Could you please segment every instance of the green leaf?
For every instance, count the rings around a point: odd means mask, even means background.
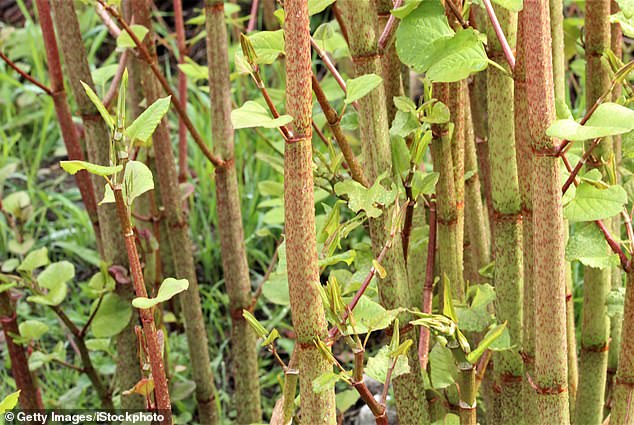
[[[208,79],[208,69],[206,66],[200,65],[196,63],[184,63],[178,65],[179,70],[180,70],[186,75],[191,78],[195,81],[200,80],[204,80]],[[240,57],[243,58],[243,56]]]
[[[372,378],[382,383],[385,383],[387,372],[393,361],[389,355],[389,346],[383,346],[375,356],[369,358],[366,365],[365,373]],[[403,374],[409,373],[410,370],[407,358],[403,356],[398,356],[391,378],[391,380]]]
[[[17,218],[25,218],[23,214],[31,205],[30,199],[28,193],[25,191],[17,191],[19,192],[14,192],[6,196],[2,201],[2,209]]]
[[[615,103],[602,103],[595,111],[584,125],[582,125],[571,119],[555,120],[547,130],[547,135],[573,141],[580,141],[609,136],[623,134],[628,132],[634,130],[634,111],[630,109]]]
[[[522,10],[523,8],[523,0],[493,0],[493,2],[504,8],[509,10],[513,12],[518,12]]]
[[[491,324],[493,317],[489,311],[488,306],[495,300],[496,296],[495,291],[491,285],[487,284],[473,285],[469,287],[467,297],[470,302],[468,306],[456,306],[456,312],[461,331],[468,332],[482,332]]]
[[[393,171],[396,176],[402,180],[406,178],[411,168],[409,149],[403,137],[394,137],[391,142],[390,145],[392,157]],[[398,110],[397,114],[401,112]]]
[[[289,305],[290,301],[288,287],[285,242],[283,242],[278,248],[278,263],[274,272],[269,276],[269,280],[263,286],[262,294],[269,302],[280,305]]]
[[[262,31],[248,36],[257,56],[256,61],[257,64],[272,64],[279,56],[284,54],[285,44],[283,30],[277,30],[275,31]],[[243,55],[241,51],[238,55]]]
[[[17,286],[17,283],[15,282],[10,282],[8,283],[4,283],[0,284],[0,293],[5,292],[12,288]]]
[[[466,355],[467,360],[472,364],[475,364],[478,360],[495,340],[501,336],[503,332],[506,327],[506,322],[497,326],[489,331],[485,336],[477,347],[471,352]]]
[[[356,390],[352,389],[348,389],[343,391],[337,392],[335,396],[336,400],[336,406],[339,411],[343,413],[355,405],[360,396]]]
[[[25,272],[29,273],[38,268],[45,266],[49,264],[48,250],[45,246],[41,248],[30,252],[22,262],[17,269],[20,272]]]
[[[564,207],[564,216],[572,222],[579,221],[591,221],[605,219],[619,214],[627,201],[627,195],[624,189],[618,185],[614,185],[605,189],[601,189],[587,182],[582,181],[576,189],[575,197],[568,205]]]
[[[447,413],[444,418],[439,420],[432,423],[432,425],[460,425],[460,418],[458,415],[451,413]]]
[[[308,12],[310,16],[320,13],[324,10],[336,0],[308,0]]]
[[[392,10],[391,14],[400,19],[404,18],[419,6],[418,5],[424,0],[404,0],[401,6]]]
[[[22,391],[18,390],[4,398],[0,403],[0,414],[3,414],[7,411],[11,410],[15,408],[18,402],[20,393]]]
[[[383,79],[378,75],[371,73],[352,79],[346,81],[347,92],[345,100],[345,104],[350,104],[362,98],[368,94],[382,83]]]
[[[626,17],[630,18],[634,16],[634,0],[615,0],[618,5],[620,9]]]
[[[514,347],[511,343],[511,339],[508,327],[503,329],[503,333],[488,347],[489,350],[498,352],[512,349]]]
[[[429,355],[430,368],[431,370],[430,377],[433,388],[440,389],[448,387],[454,384],[458,376],[458,373],[454,358],[450,350],[440,344],[435,344]]]
[[[428,195],[434,193],[436,188],[436,184],[439,178],[439,173],[435,172],[424,173],[418,170],[416,170],[413,177],[411,185],[412,187],[412,195],[414,199],[417,199],[419,195],[424,194]]]
[[[425,108],[425,115],[420,119],[424,122],[432,124],[442,124],[450,122],[450,112],[448,107],[442,102],[438,101],[434,101],[430,108],[429,107]]]
[[[254,331],[259,338],[267,338],[269,333],[263,325],[257,320],[253,314],[246,310],[243,310],[243,317]]]
[[[187,279],[181,279],[167,278],[162,283],[155,298],[138,297],[132,300],[132,305],[137,308],[148,309],[162,302],[169,300],[177,294],[182,292],[188,289],[189,283]]]
[[[433,43],[441,39],[450,39],[454,34],[448,23],[444,8],[439,0],[422,1],[416,9],[403,18],[398,27],[396,34],[396,47],[398,55],[402,62],[411,67],[418,72],[425,72],[431,65],[430,60],[433,54]]]
[[[452,296],[451,283],[446,274],[443,274],[443,309],[442,314],[457,323],[457,316],[454,308]]]
[[[371,331],[381,330],[390,326],[400,312],[400,309],[391,310],[387,310],[379,304],[364,294],[360,299],[352,314],[354,326],[354,331],[352,326],[348,325],[342,334],[347,335],[358,334],[365,334]],[[345,298],[346,304],[350,302],[352,298]]]
[[[86,347],[91,351],[98,351],[109,352],[110,346],[110,339],[106,338],[99,338],[95,339],[87,339],[85,342]]]
[[[334,188],[337,195],[347,195],[349,199],[348,206],[352,211],[358,212],[364,210],[367,216],[371,218],[379,217],[382,213],[380,206],[388,206],[394,201],[398,191],[392,183],[392,190],[388,190],[380,184],[387,177],[387,173],[382,173],[376,180],[372,187],[366,188],[358,182],[351,180],[347,180],[337,183]]]
[[[272,118],[265,107],[254,101],[247,101],[240,107],[231,111],[231,118],[234,129],[251,128],[255,127],[274,128],[284,126],[292,121],[292,117],[288,115],[282,115],[277,118]]]
[[[70,161],[60,161],[60,167],[73,176],[75,174],[81,170],[85,170],[92,174],[102,176],[109,176],[124,169],[122,165],[112,166],[103,166],[87,162],[85,161],[74,160]]]
[[[479,36],[471,27],[470,29],[460,30],[452,39],[442,39],[434,43],[435,52],[431,59],[431,66],[427,69],[426,76],[429,80],[436,82],[454,82],[467,78],[470,74],[485,70],[488,64],[488,60],[485,49]]]
[[[135,48],[136,45],[131,36],[125,31],[121,31],[116,41],[117,47],[121,49],[128,48]],[[135,36],[142,42],[149,30],[145,27],[141,25],[136,24],[130,26],[131,29]]]
[[[132,315],[132,309],[127,301],[114,293],[107,293],[103,298],[100,306],[91,324],[91,329],[95,338],[106,338],[117,335],[127,326],[131,319]],[[90,312],[93,312],[97,305],[98,301],[94,302]]]
[[[313,392],[320,393],[331,390],[333,389],[335,384],[341,379],[340,375],[331,371],[322,374],[313,380],[312,384]]]
[[[27,320],[19,323],[19,335],[11,334],[13,341],[17,344],[28,344],[31,340],[36,340],[42,337],[49,329],[48,325],[44,323],[37,320]]]
[[[59,305],[64,299],[67,293],[67,282],[75,277],[75,268],[69,261],[62,261],[60,262],[52,263],[37,276],[37,281],[40,287],[49,290],[45,295],[36,295],[27,297],[27,301],[52,306]]]
[[[403,138],[415,131],[420,127],[420,123],[415,113],[416,112],[404,112],[400,110],[396,110],[396,114],[391,126],[390,131],[390,135],[394,136],[398,136]]]
[[[140,114],[126,129],[126,134],[132,142],[139,141],[144,145],[146,145],[162,119],[168,111],[171,101],[171,95],[157,100]]]
[[[139,161],[129,161],[126,165],[124,175],[122,189],[123,195],[127,205],[131,206],[133,201],[139,196],[148,191],[154,189],[153,177],[149,168],[143,163]],[[109,185],[106,185],[103,199],[99,204],[115,202],[114,194]]]
[[[567,261],[579,261],[583,264],[590,267],[602,269],[619,265],[619,260],[617,255],[612,253],[601,230],[593,223],[588,223],[573,233],[570,237],[566,246],[565,257]]]
[[[394,104],[399,111],[406,112],[416,112],[416,105],[413,100],[406,96],[397,96],[393,98]]]
[[[80,81],[88,97],[97,109],[109,128],[115,127],[115,122],[114,120],[95,92],[93,91],[91,87],[82,81]]]
[[[0,266],[0,271],[4,273],[10,273],[14,271],[20,264],[20,260],[16,258],[11,258],[4,261],[3,262],[1,268]]]

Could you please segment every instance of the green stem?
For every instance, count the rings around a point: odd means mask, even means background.
[[[364,158],[365,174],[371,184],[381,174],[387,171],[390,176],[392,171],[389,127],[384,87],[382,85],[358,101],[359,122]],[[346,0],[339,3],[348,32],[351,53],[353,60],[355,77],[371,73],[381,75],[382,69],[377,43],[378,37],[374,6],[371,0]],[[393,380],[397,412],[401,421],[408,424],[427,423],[429,420],[423,382],[416,350],[410,350],[407,357],[411,372],[399,376]],[[395,243],[385,257],[384,264],[388,276],[379,283],[379,297],[383,306],[390,309],[412,305],[412,297],[421,294],[413,294],[409,286],[406,266],[401,243]],[[384,212],[379,218],[369,220],[370,234],[374,255],[379,255],[389,237],[388,212]],[[412,338],[416,344],[417,336],[412,333]]]
[[[508,321],[511,340],[511,344],[518,348],[494,354],[495,370],[497,380],[500,387],[500,424],[523,424],[522,392],[523,366],[519,352],[522,345],[523,331],[523,271],[521,203],[516,158],[513,103],[513,81],[494,66],[487,70],[488,84],[488,97],[489,158],[491,167],[491,177],[493,213],[494,255],[495,261],[494,282],[496,290],[496,314],[499,321]],[[511,47],[515,46],[517,15],[497,6],[494,9],[500,25]],[[488,25],[487,34],[489,41],[489,56],[507,71],[511,71],[508,64],[501,44],[497,38],[492,25]]]
[[[253,423],[261,420],[261,416],[256,334],[243,317],[242,311],[249,308],[251,303],[251,285],[242,224],[242,217],[236,169],[234,159],[234,133],[231,124],[231,89],[229,75],[229,64],[227,50],[227,34],[222,0],[209,0],[206,4],[207,51],[211,107],[212,139],[225,165],[216,168],[216,185],[218,224],[224,273],[232,320],[232,351],[234,359],[239,359],[235,365],[235,401],[238,413],[237,423]]]
[[[634,404],[633,400],[634,396],[634,271],[629,271],[627,277],[627,281],[621,335],[622,335],[618,361],[618,367],[615,380],[610,423],[622,425],[630,425],[634,424]]]

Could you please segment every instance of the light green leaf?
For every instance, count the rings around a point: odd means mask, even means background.
[[[356,251],[352,250],[350,250],[337,254],[321,259],[319,259],[318,263],[319,267],[323,269],[323,268],[334,265],[341,262],[345,263],[349,265],[353,262],[356,256]]]
[[[289,305],[290,301],[288,288],[287,273],[286,266],[287,268],[286,258],[285,241],[278,248],[278,263],[274,272],[269,276],[269,280],[263,285],[262,295],[270,302],[280,305]]]
[[[335,0],[308,0],[308,12],[310,16],[320,13],[327,8],[330,4],[334,3]]]
[[[522,10],[523,8],[523,0],[493,0],[493,2],[499,5],[504,8],[509,10],[513,12],[518,12]]]
[[[375,356],[369,358],[365,369],[365,373],[372,378],[382,383],[385,383],[387,372],[393,361],[389,355],[389,346],[383,346]],[[398,356],[391,378],[391,380],[403,374],[409,373],[410,370],[407,358],[403,356]]]
[[[455,36],[450,39],[442,39],[432,44],[435,50],[433,55],[430,60],[431,64],[426,73],[426,77],[430,80],[436,82],[454,82],[467,78],[470,74],[485,70],[488,64],[488,59],[484,47],[480,38],[474,30],[470,28],[464,30],[460,30]]]
[[[439,173],[435,172],[424,173],[418,170],[416,170],[413,177],[411,185],[412,187],[412,195],[414,199],[417,199],[419,195],[424,194],[428,195],[434,193],[436,188],[436,184],[439,178]]]
[[[331,390],[333,389],[335,384],[341,379],[340,374],[330,371],[320,375],[314,379],[312,384],[313,392],[320,393]]]
[[[555,120],[547,130],[547,135],[573,141],[580,141],[609,136],[623,134],[628,132],[634,130],[634,110],[625,107],[614,103],[602,103],[595,111],[584,126],[571,119]]]
[[[282,115],[278,118],[275,119],[270,116],[268,111],[265,107],[254,101],[247,101],[240,107],[231,111],[231,118],[234,129],[249,128],[257,127],[272,128],[280,127],[289,123],[292,121],[292,117],[288,115]]]
[[[11,394],[4,398],[0,403],[0,414],[4,414],[7,411],[11,410],[15,408],[18,402],[20,393],[19,389],[18,391]]]
[[[627,18],[631,18],[634,17],[634,0],[615,0],[618,5],[621,11]]]
[[[48,292],[44,295],[35,295],[27,297],[27,301],[39,304],[51,306],[56,306],[62,303],[66,296],[68,291],[67,284],[64,282],[48,290]]]
[[[112,117],[97,95],[92,89],[91,87],[82,81],[80,81],[88,97],[97,109],[100,114],[107,125],[110,128],[114,127],[115,123],[114,119]]]
[[[624,189],[618,185],[614,185],[604,189],[599,188],[587,182],[582,181],[576,189],[575,198],[564,207],[564,216],[572,222],[577,221],[591,221],[605,219],[619,214],[623,207],[627,201],[627,195]]]
[[[243,317],[254,331],[259,338],[266,338],[269,333],[266,329],[255,317],[252,313],[245,309],[242,314]]]
[[[383,212],[378,206],[388,206],[394,201],[397,191],[393,184],[391,190],[387,190],[381,185],[381,181],[387,177],[387,173],[382,173],[376,180],[372,187],[367,188],[355,181],[349,180],[337,183],[334,188],[337,195],[347,195],[349,199],[348,206],[351,210],[357,212],[361,210],[365,211],[367,216],[371,218],[379,217]]]
[[[391,14],[400,19],[403,19],[419,6],[419,4],[424,0],[404,0],[401,6],[392,10]]]
[[[277,30],[275,31],[262,31],[248,36],[257,56],[256,61],[257,64],[272,64],[279,56],[284,54],[285,44],[283,30]],[[237,55],[243,55],[240,51]]]
[[[178,68],[186,75],[191,78],[195,81],[208,79],[208,69],[206,66],[200,65],[196,63],[184,63],[178,65]],[[243,58],[243,56],[240,57]]]
[[[432,44],[440,39],[448,39],[454,36],[454,32],[450,27],[446,18],[445,9],[439,0],[432,0],[428,1],[424,1],[414,10],[401,20],[396,33],[396,47],[398,55],[403,63],[413,68],[418,72],[425,72],[432,64],[431,59],[433,52]]]
[[[133,313],[129,303],[115,293],[107,293],[103,298],[100,306],[92,322],[91,327],[93,334],[96,338],[107,338],[119,334],[129,323]],[[91,314],[97,306],[98,301],[95,301],[91,309]]]
[[[106,338],[99,338],[95,339],[87,339],[85,342],[86,347],[91,351],[99,351],[108,352],[110,348],[110,339]]]
[[[602,269],[614,266],[618,266],[619,262],[618,256],[611,251],[601,230],[593,223],[589,223],[578,229],[570,236],[567,244],[565,254],[567,262],[577,260],[583,264],[590,267]]]
[[[63,283],[65,283],[74,278],[75,274],[75,269],[72,263],[65,261],[52,263],[37,276],[37,281],[40,286],[47,289],[52,289]]]
[[[415,112],[404,112],[400,110],[396,110],[396,114],[391,126],[390,131],[391,136],[398,136],[404,138],[419,128],[420,124]]]
[[[343,413],[345,412],[353,406],[354,406],[359,398],[359,394],[356,390],[352,389],[348,389],[343,391],[337,392],[335,396],[336,400],[336,406],[339,411]]]
[[[103,166],[87,162],[85,161],[74,160],[70,161],[60,161],[60,167],[73,176],[75,174],[81,170],[85,170],[92,174],[103,176],[109,176],[124,169],[122,165],[112,166]]]
[[[159,303],[167,301],[176,295],[188,289],[189,283],[187,279],[181,279],[167,278],[162,283],[155,298],[138,297],[132,300],[132,305],[137,308],[146,309],[153,307]]]
[[[444,103],[439,101],[435,101],[431,106],[431,108],[425,108],[425,115],[420,119],[424,122],[432,124],[442,124],[450,122],[450,112],[448,107]]]
[[[441,419],[432,423],[432,425],[460,425],[460,417],[457,415],[452,413],[448,413]]]
[[[489,331],[485,336],[477,347],[471,352],[466,355],[467,360],[472,364],[475,364],[478,360],[495,340],[501,336],[503,332],[506,327],[506,322],[497,326]]]
[[[36,269],[45,266],[49,264],[48,251],[47,247],[43,247],[29,253],[19,266],[17,270],[21,272],[31,272]]]
[[[49,329],[48,325],[44,323],[37,320],[27,320],[19,323],[19,335],[11,334],[13,341],[17,344],[28,344],[31,340],[36,340],[42,337]]]
[[[17,286],[17,283],[15,282],[10,282],[8,283],[4,283],[0,284],[0,293],[7,291],[12,288]]]
[[[352,326],[348,325],[346,329],[342,333],[346,335],[358,334],[365,334],[371,331],[381,330],[386,328],[391,325],[401,310],[399,309],[391,310],[387,310],[379,304],[374,301],[364,294],[359,300],[358,304],[352,312],[354,324],[354,331]],[[346,304],[350,302],[352,298],[345,298]]]
[[[10,273],[14,271],[20,264],[20,263],[19,259],[15,258],[11,258],[6,260],[5,260],[0,268],[0,271],[4,273]]]
[[[440,389],[448,387],[454,384],[456,379],[457,379],[458,373],[454,358],[450,350],[440,344],[435,344],[429,355],[429,359],[431,372],[430,377],[433,388]]]
[[[5,197],[2,201],[2,209],[17,218],[23,218],[23,214],[31,205],[30,199],[28,193],[25,191],[18,191],[10,194]]]
[[[416,112],[416,105],[413,100],[406,96],[394,96],[393,99],[394,104],[399,111],[406,112]]]
[[[146,165],[139,161],[129,161],[126,165],[124,175],[122,189],[123,195],[127,205],[131,206],[133,201],[139,196],[148,191],[154,189],[154,185],[152,173]],[[109,185],[106,185],[103,199],[99,204],[108,203],[115,203],[114,194]]]
[[[368,94],[382,83],[382,77],[375,74],[367,74],[356,78],[347,80],[346,82],[347,92],[345,100],[345,104],[350,104],[362,98]]]
[[[116,41],[117,47],[121,49],[128,48],[135,48],[136,45],[131,36],[125,31],[121,31]],[[135,36],[142,42],[149,30],[145,27],[141,25],[135,24],[130,26],[131,29]]]
[[[146,145],[163,117],[164,117],[168,110],[171,102],[171,95],[157,100],[140,114],[126,129],[126,134],[132,142],[139,141],[144,145]]]

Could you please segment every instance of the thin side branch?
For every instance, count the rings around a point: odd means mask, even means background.
[[[497,38],[501,45],[503,52],[512,72],[515,67],[515,58],[512,50],[496,16],[492,5],[490,0],[483,0],[487,14],[493,26]]]
[[[52,90],[37,80],[21,69],[12,61],[0,50],[0,58],[8,65],[23,77],[41,89],[45,92],[50,96],[54,95],[53,94]]]
[[[382,33],[379,38],[378,43],[379,52],[383,52],[392,42],[394,33],[396,29],[396,18],[394,15],[390,15]],[[402,4],[404,0],[396,0],[394,3],[394,9],[399,8]],[[445,0],[449,3],[452,2],[449,0]]]
[[[576,186],[576,177],[585,163],[586,163],[588,159],[595,147],[599,145],[601,138],[596,138],[592,143],[579,161],[571,172],[568,178],[564,184],[562,188],[562,194],[565,194],[568,189],[574,181]]]

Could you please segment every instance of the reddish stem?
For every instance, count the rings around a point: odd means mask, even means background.
[[[53,96],[53,93],[50,88],[49,88],[37,80],[21,69],[12,61],[0,50],[0,58],[5,62],[13,69],[23,77],[41,89],[45,92],[50,96]]]
[[[429,201],[429,233],[428,244],[425,279],[423,291],[423,302],[422,309],[423,313],[431,314],[432,308],[433,289],[434,277],[434,270],[436,247],[437,221],[435,200]],[[427,327],[422,326],[420,330],[419,347],[418,353],[421,370],[426,370],[428,361],[430,338],[430,333]]]
[[[505,36],[497,18],[490,0],[483,0],[485,7],[487,13],[496,34],[497,38],[501,45],[503,52],[512,72],[515,67],[515,58],[512,50]]]
[[[182,0],[174,0],[174,15],[176,35],[177,46],[179,54],[177,63],[182,64],[186,63],[184,59],[187,54],[186,41],[182,4]],[[179,183],[186,182],[189,175],[187,156],[187,129],[184,122],[179,120],[178,143]],[[187,96],[187,77],[179,68],[178,75],[178,88],[179,98],[184,100]]]
[[[58,48],[51,16],[50,7],[48,0],[36,0],[36,6],[38,11],[51,83],[50,90],[64,143],[70,160],[84,160],[84,156],[66,97],[63,77]],[[97,241],[100,247],[100,233],[97,212],[97,203],[91,178],[87,171],[81,170],[74,176],[84,204],[92,223]]]
[[[388,47],[392,40],[394,32],[396,28],[396,17],[391,14],[388,20],[378,41],[378,48],[381,53]],[[393,8],[395,9],[401,6],[404,0],[395,0]]]
[[[562,188],[562,194],[565,194],[568,189],[574,181],[576,185],[576,177],[596,146],[598,146],[602,138],[596,138],[592,143],[579,161],[571,172],[568,178],[564,184]]]
[[[254,30],[257,23],[258,12],[259,0],[252,0],[252,2],[250,14],[250,18],[246,29],[247,33],[252,31]]]

